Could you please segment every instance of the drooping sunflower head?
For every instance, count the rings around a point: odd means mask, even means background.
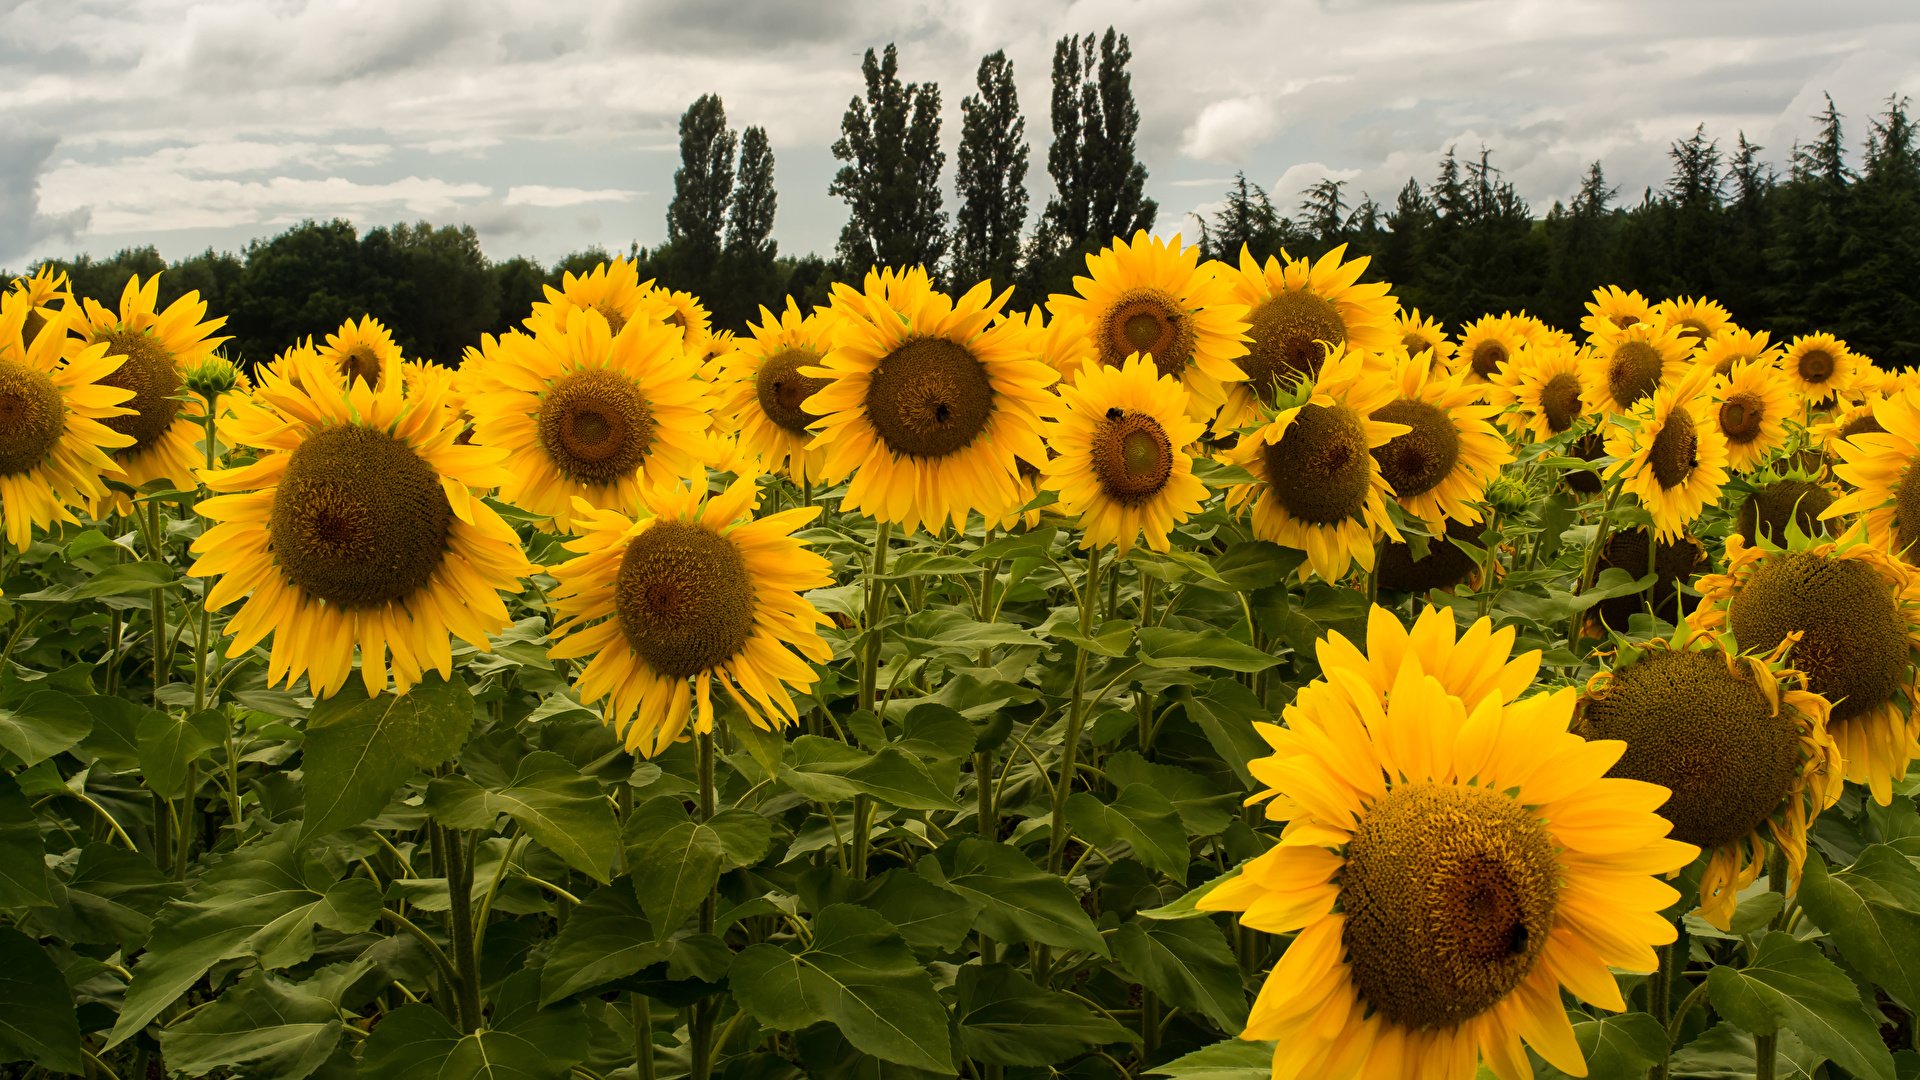
[[[1790,384],[1772,365],[1756,362],[1735,363],[1725,375],[1715,375],[1711,390],[1714,423],[1727,443],[1730,470],[1748,474],[1765,466],[1786,443],[1789,433],[1785,422],[1796,413],[1798,404]],[[1700,370],[1715,370],[1702,363]]]
[[[1394,329],[1399,335],[1401,345],[1411,356],[1426,351],[1432,351],[1437,362],[1445,365],[1451,361],[1454,351],[1454,344],[1437,320],[1423,317],[1418,308],[1401,310],[1396,316]]]
[[[1500,407],[1482,403],[1479,391],[1467,382],[1466,371],[1445,372],[1426,352],[1416,357],[1398,353],[1372,378],[1386,378],[1397,394],[1391,401],[1373,410],[1370,419],[1405,426],[1408,430],[1371,451],[1379,469],[1403,509],[1427,522],[1429,530],[1440,531],[1445,521],[1479,522],[1480,514],[1475,505],[1485,487],[1515,455],[1490,422]]]
[[[1440,638],[1452,645],[1452,625],[1422,618],[1434,643],[1384,656],[1372,639],[1383,612],[1375,608],[1366,657],[1322,649],[1326,678],[1304,687],[1285,713],[1287,725],[1256,725],[1275,752],[1248,765],[1267,790],[1268,818],[1287,822],[1277,844],[1199,899],[1201,909],[1239,911],[1242,925],[1272,933],[1298,933],[1260,990],[1243,1036],[1277,1041],[1272,1074],[1281,1080],[1331,1075],[1470,1080],[1482,1060],[1506,1080],[1529,1075],[1522,1039],[1562,1071],[1585,1071],[1559,994],[1563,986],[1606,1009],[1625,1008],[1608,966],[1645,972],[1658,963],[1652,947],[1671,941],[1675,931],[1658,913],[1678,895],[1650,875],[1680,868],[1698,849],[1667,837],[1669,825],[1653,813],[1667,793],[1645,782],[1605,775],[1626,748],[1618,742],[1589,743],[1567,730],[1576,696],[1570,689],[1516,701],[1496,693],[1463,698],[1428,667]],[[1392,671],[1384,689],[1375,675],[1380,666]],[[1383,628],[1379,635],[1391,651],[1395,636]]]
[[[1282,254],[1259,264],[1243,244],[1238,267],[1222,267],[1219,272],[1233,286],[1233,300],[1248,307],[1248,342],[1236,361],[1247,379],[1230,387],[1229,405],[1219,425],[1226,430],[1256,419],[1261,405],[1272,406],[1278,395],[1315,376],[1329,349],[1344,346],[1351,351],[1374,353],[1395,346],[1399,336],[1393,320],[1397,303],[1386,282],[1360,283],[1370,261],[1367,256],[1345,261],[1345,245],[1340,245],[1316,261]]]
[[[637,265],[623,257],[616,257],[583,273],[564,272],[560,287],[543,285],[545,300],[533,304],[531,316],[524,322],[528,330],[538,330],[538,324],[563,322],[566,311],[573,309],[596,310],[606,320],[612,333],[618,334],[652,297],[652,282],[640,282]]]
[[[1626,631],[1634,615],[1650,610],[1662,621],[1675,622],[1691,608],[1693,599],[1680,593],[1680,587],[1708,568],[1709,561],[1702,543],[1688,534],[1654,541],[1654,550],[1649,552],[1650,535],[1645,528],[1636,528],[1611,532],[1596,563],[1599,570],[1618,568],[1637,580],[1651,572],[1657,576],[1649,591],[1605,598],[1589,610],[1596,630]]]
[[[1459,343],[1452,361],[1454,369],[1465,374],[1472,383],[1485,383],[1494,380],[1521,349],[1527,345],[1534,331],[1527,317],[1508,313],[1496,316],[1489,314],[1463,327]]]
[[[1705,296],[1697,298],[1683,297],[1661,301],[1653,309],[1654,318],[1665,322],[1676,329],[1693,347],[1700,348],[1735,329],[1731,314],[1724,306]]]
[[[396,378],[377,391],[361,382],[345,387],[328,362],[309,353],[290,356],[299,379],[271,369],[233,415],[219,420],[222,437],[257,454],[255,464],[204,473],[204,482],[218,494],[195,509],[215,522],[194,544],[196,576],[220,578],[208,590],[207,603],[216,608],[245,597],[247,602],[228,624],[231,656],[240,656],[272,632],[269,683],[292,682],[305,674],[317,696],[331,696],[348,680],[358,648],[363,682],[371,695],[386,689],[389,671],[402,694],[429,669],[451,674],[450,632],[484,652],[489,635],[510,622],[498,592],[520,590],[519,577],[532,571],[511,528],[474,493],[505,480],[499,451],[454,444],[456,416],[434,392],[405,398]]]
[[[784,311],[778,315],[762,307],[760,323],[749,326],[749,335],[735,339],[733,350],[718,358],[720,393],[715,416],[730,416],[738,428],[741,451],[759,461],[763,468],[807,485],[818,477],[824,456],[823,448],[816,447],[810,427],[822,418],[803,409],[803,403],[826,386],[826,380],[801,374],[801,368],[816,365],[832,346],[828,320],[817,314],[804,316],[791,296]]]
[[[1859,357],[1848,348],[1845,342],[1826,332],[1795,337],[1778,360],[1778,366],[1801,396],[1816,404],[1831,400],[1837,392],[1851,389],[1858,377],[1860,365]]]
[[[1689,368],[1690,345],[1676,328],[1658,320],[1633,324],[1592,340],[1583,361],[1583,396],[1591,408],[1604,414],[1625,413],[1661,387],[1679,379]]]
[[[493,342],[493,354],[478,370],[467,406],[474,420],[474,442],[506,451],[510,476],[501,486],[501,497],[530,513],[549,516],[561,531],[570,527],[574,496],[595,506],[614,508],[635,505],[645,487],[676,485],[682,478],[701,474],[713,402],[707,384],[698,379],[699,359],[686,353],[677,332],[658,320],[634,317],[616,334],[596,309],[570,308],[560,312],[560,322],[534,322],[531,334],[508,334]]]
[[[1882,805],[1891,799],[1892,784],[1905,775],[1920,731],[1920,714],[1914,710],[1914,662],[1920,646],[1920,587],[1910,569],[1856,536],[1837,543],[1803,540],[1783,549],[1766,543],[1751,548],[1736,534],[1727,539],[1728,572],[1704,576],[1698,584],[1703,599],[1688,623],[1698,629],[1727,629],[1743,651],[1772,651],[1798,633],[1786,656],[1794,668],[1805,673],[1809,689],[1832,704],[1830,727],[1847,764],[1847,778],[1866,785]]]
[[[1594,289],[1593,299],[1585,305],[1588,314],[1582,319],[1581,328],[1588,336],[1588,344],[1597,346],[1601,340],[1629,327],[1653,321],[1653,305],[1637,291],[1624,291],[1616,286],[1609,285]]]
[[[1708,636],[1681,633],[1673,643],[1655,641],[1589,683],[1574,729],[1588,739],[1623,740],[1627,749],[1608,774],[1656,784],[1673,792],[1658,812],[1672,824],[1671,836],[1710,853],[1699,896],[1703,916],[1727,930],[1739,890],[1755,881],[1765,863],[1764,831],[1770,831],[1789,859],[1790,872],[1797,880],[1805,854],[1810,821],[1841,795],[1844,765],[1827,730],[1828,702],[1804,689],[1804,678],[1772,658],[1736,655]]]
[[[1920,461],[1920,391],[1911,390],[1868,404],[1868,415],[1852,417],[1838,426],[1842,432],[1852,429],[1852,435],[1835,433],[1828,444],[1829,454],[1839,458],[1832,471],[1854,489],[1823,511],[1822,518],[1835,518],[1854,513],[1863,513],[1869,541],[1910,564],[1920,564],[1920,470],[1915,467]]]
[[[132,412],[110,418],[107,426],[133,440],[114,452],[114,460],[126,474],[125,482],[136,488],[163,478],[179,486],[193,486],[193,468],[203,460],[195,442],[201,435],[202,403],[184,391],[183,372],[207,358],[226,339],[212,336],[225,324],[225,317],[205,320],[206,305],[195,292],[187,293],[163,309],[158,306],[159,273],[142,282],[137,275],[129,279],[116,311],[87,298],[83,303],[84,314],[72,327],[88,344],[106,344],[108,354],[125,358],[105,379],[106,384],[133,392],[125,404]]]
[[[1482,528],[1449,520],[1444,534],[1428,538],[1426,554],[1417,557],[1411,543],[1391,541],[1383,545],[1375,571],[1376,580],[1380,589],[1426,597],[1432,590],[1449,591],[1474,579],[1480,570],[1480,560],[1453,541],[1457,540],[1477,547],[1482,544]]]
[[[1711,368],[1716,376],[1728,376],[1735,364],[1758,363],[1775,367],[1782,351],[1778,345],[1770,345],[1770,335],[1765,331],[1752,331],[1730,326],[1718,335],[1705,341],[1696,352],[1696,362]]]
[[[1814,537],[1826,534],[1829,529],[1821,517],[1838,496],[1829,487],[1808,476],[1792,474],[1784,477],[1770,477],[1754,488],[1743,502],[1736,518],[1735,530],[1749,546],[1764,542],[1781,547],[1788,545],[1790,529],[1796,528],[1803,536]]]
[[[1009,294],[993,297],[984,282],[956,300],[917,283],[870,272],[861,291],[842,284],[835,287],[833,347],[817,364],[800,368],[800,375],[827,381],[802,407],[819,417],[817,441],[826,448],[822,476],[831,482],[851,478],[844,506],[912,530],[921,526],[961,528],[972,510],[995,522],[1020,504],[1015,462],[1045,463],[1037,410],[1047,403],[1058,372],[1036,356],[1028,324],[1018,320],[995,321]]]
[[[704,486],[649,489],[639,519],[581,502],[573,511],[579,537],[565,546],[577,556],[549,570],[559,582],[552,594],[558,616],[551,655],[558,659],[589,658],[574,683],[583,703],[601,703],[603,715],[633,751],[652,758],[679,738],[691,720],[701,732],[712,731],[711,685],[716,681],[754,723],[768,731],[794,723],[799,714],[788,688],[807,691],[819,678],[805,660],[824,664],[832,655],[816,629],[829,621],[801,594],[832,582],[830,564],[790,534],[816,515],[818,507],[800,507],[753,520],[758,476],[748,470],[720,495],[707,498]]]
[[[1569,432],[1587,413],[1581,378],[1581,362],[1577,350],[1567,343],[1532,344],[1519,351],[1484,387],[1487,401],[1501,410],[1502,420],[1510,430],[1525,439],[1543,441]]]
[[[342,378],[349,382],[363,382],[378,389],[390,375],[398,371],[403,360],[402,352],[385,326],[369,315],[357,321],[350,319],[343,323],[337,332],[327,335],[323,344],[317,350],[323,358],[334,365]]]
[[[1047,303],[1051,315],[1078,317],[1086,327],[1101,363],[1116,367],[1134,353],[1151,356],[1161,373],[1176,376],[1189,394],[1189,408],[1195,420],[1210,421],[1226,402],[1228,384],[1244,381],[1246,374],[1233,360],[1246,349],[1248,305],[1234,298],[1233,285],[1210,268],[1199,265],[1199,248],[1183,246],[1178,236],[1163,241],[1142,230],[1129,242],[1119,242],[1087,258],[1089,276],[1074,278],[1074,294],[1054,294]]]
[[[1314,384],[1301,390],[1296,402],[1238,440],[1226,459],[1247,469],[1257,480],[1228,490],[1228,504],[1235,507],[1250,502],[1255,536],[1307,553],[1300,576],[1316,571],[1326,581],[1337,581],[1353,563],[1372,569],[1375,537],[1382,532],[1399,540],[1384,503],[1393,493],[1371,451],[1411,429],[1406,425],[1373,418],[1374,412],[1394,399],[1396,388],[1367,369],[1363,355],[1340,349],[1328,356]]]
[[[1192,459],[1185,448],[1201,437],[1205,426],[1187,417],[1185,395],[1177,379],[1160,373],[1150,359],[1135,354],[1121,367],[1090,366],[1082,369],[1072,383],[1061,386],[1059,402],[1048,409],[1052,419],[1042,431],[1053,455],[1040,469],[1042,487],[1058,492],[1061,513],[1080,516],[1083,549],[1112,543],[1123,558],[1143,532],[1149,549],[1169,551],[1171,530],[1199,510],[1208,493],[1192,472]]]
[[[1615,425],[1606,436],[1608,454],[1618,459],[1608,476],[1624,478],[1624,489],[1634,494],[1653,517],[1657,535],[1664,540],[1676,536],[1717,497],[1727,478],[1727,440],[1709,410],[1712,405],[1705,392],[1710,370],[1696,367],[1681,381],[1662,387],[1635,407],[1629,415],[1631,426]]]

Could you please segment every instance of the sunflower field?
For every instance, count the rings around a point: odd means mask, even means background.
[[[1021,312],[986,283],[946,293],[921,269],[876,270],[817,310],[769,312],[736,336],[620,259],[566,279],[512,331],[451,358],[406,358],[372,318],[242,363],[196,294],[161,307],[155,278],[129,280],[114,307],[47,273],[15,281],[0,300],[0,641],[0,1070],[11,1076],[584,1080],[851,1078],[1829,1077],[1920,1077],[1920,666],[1920,382],[1819,333],[1779,343],[1710,300],[1597,290],[1579,328],[1492,313],[1450,333],[1365,277],[1366,259],[1202,261],[1195,249],[1142,233],[1091,256],[1073,291]]]

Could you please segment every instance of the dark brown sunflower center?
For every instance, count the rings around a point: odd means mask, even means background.
[[[1832,377],[1836,368],[1835,358],[1830,352],[1819,348],[1812,348],[1802,353],[1797,362],[1797,369],[1801,378],[1808,383],[1817,384],[1823,383]]]
[[[1470,359],[1472,370],[1483,379],[1490,379],[1509,358],[1509,350],[1502,342],[1486,339],[1475,346]]]
[[[1885,433],[1885,429],[1878,421],[1871,412],[1866,412],[1843,423],[1838,432],[1838,436],[1842,440],[1848,439],[1856,435],[1872,433]]]
[[[1248,384],[1263,401],[1273,402],[1276,389],[1286,387],[1301,379],[1316,375],[1329,346],[1343,345],[1346,340],[1346,325],[1334,304],[1325,298],[1304,290],[1281,292],[1255,307],[1250,317],[1248,354],[1238,362],[1248,376]]]
[[[1649,451],[1649,463],[1654,477],[1662,488],[1670,489],[1685,483],[1698,465],[1698,436],[1691,415],[1682,410],[1676,409],[1667,416]]]
[[[1711,329],[1702,321],[1692,318],[1679,320],[1678,327],[1679,336],[1685,337],[1697,343],[1703,342],[1712,337]]]
[[[604,368],[569,373],[549,388],[536,418],[540,445],[559,472],[571,480],[594,484],[607,484],[634,473],[644,462],[656,432],[651,413],[639,387],[627,376]]]
[[[1568,430],[1581,414],[1580,382],[1577,376],[1563,372],[1552,377],[1542,388],[1540,394],[1540,403],[1550,431],[1556,435]]]
[[[995,395],[989,371],[964,345],[942,338],[911,338],[883,358],[871,377],[865,403],[869,421],[886,447],[897,454],[939,458],[962,450],[984,431],[992,415]]]
[[[1097,425],[1090,444],[1092,466],[1104,495],[1123,504],[1134,504],[1147,500],[1165,488],[1173,468],[1173,447],[1167,434],[1158,421],[1150,416],[1114,408]]]
[[[407,445],[389,434],[358,425],[341,425],[314,433],[293,453],[275,494],[270,519],[271,553],[286,579],[309,595],[346,610],[373,607],[405,599],[427,585],[447,554],[452,512],[435,469]]]
[[[1563,474],[1564,481],[1569,490],[1579,494],[1594,495],[1603,489],[1598,470],[1571,468]],[[1596,461],[1605,456],[1604,439],[1598,431],[1590,431],[1573,441],[1570,448],[1572,456],[1591,462]]]
[[[1433,350],[1436,346],[1434,340],[1419,332],[1409,332],[1402,335],[1402,345],[1410,355],[1417,355],[1424,351]]]
[[[0,361],[0,475],[14,475],[26,472],[44,462],[57,444],[66,427],[66,410],[64,401],[48,375],[18,363]]]
[[[1895,506],[1894,519],[1895,533],[1895,553],[1910,563],[1920,556],[1920,517],[1920,468],[1916,468],[1915,460],[1910,459],[1901,477],[1894,487]]]
[[[1371,414],[1372,420],[1406,425],[1412,429],[1371,451],[1383,474],[1400,498],[1414,497],[1430,491],[1445,479],[1459,461],[1460,440],[1458,430],[1445,412],[1428,403],[1404,399],[1385,406]]]
[[[22,331],[23,343],[27,345],[32,345],[46,324],[46,319],[36,306],[30,309],[24,319]]]
[[[370,345],[358,344],[338,357],[337,362],[341,373],[351,387],[356,380],[374,388],[379,388],[383,372],[382,361]]]
[[[1484,788],[1426,783],[1396,786],[1365,813],[1351,841],[1339,884],[1339,901],[1346,918],[1343,934],[1354,986],[1366,1004],[1400,1026],[1420,1030],[1456,1026],[1495,1005],[1525,979],[1546,945],[1556,906],[1559,873],[1553,841],[1544,824],[1511,797]]]
[[[1789,663],[1807,674],[1810,689],[1830,700],[1834,721],[1846,721],[1885,705],[1902,686],[1908,659],[1907,628],[1889,585],[1868,562],[1801,552],[1762,560],[1729,603],[1730,627],[1743,651],[1769,651],[1795,629],[1804,635],[1788,656]]]
[[[665,319],[667,324],[684,330],[687,325],[687,321],[683,313],[678,310],[674,310],[667,315]]]
[[[1664,368],[1664,361],[1658,349],[1642,341],[1629,341],[1620,344],[1615,348],[1608,364],[1607,375],[1609,392],[1619,408],[1625,409],[1654,391],[1658,385]]]
[[[1633,615],[1649,609],[1664,620],[1674,621],[1681,617],[1675,602],[1680,595],[1678,586],[1706,568],[1706,553],[1697,539],[1683,535],[1672,540],[1658,542],[1652,554],[1655,581],[1648,591],[1603,599],[1593,609],[1604,624],[1618,630],[1626,630]],[[1613,532],[1603,548],[1598,565],[1600,569],[1619,568],[1636,580],[1649,573],[1649,532],[1643,528]],[[1683,604],[1691,606],[1693,598],[1683,598]]]
[[[1376,571],[1379,588],[1423,596],[1433,589],[1449,590],[1471,578],[1480,567],[1469,553],[1450,541],[1453,537],[1477,545],[1481,543],[1481,527],[1448,521],[1446,535],[1430,538],[1426,556],[1416,559],[1409,543],[1389,541],[1383,546]]]
[[[758,368],[755,381],[758,402],[767,418],[782,429],[797,434],[806,434],[809,426],[821,418],[802,409],[802,403],[828,385],[829,380],[800,375],[798,368],[815,364],[820,358],[810,351],[801,349],[787,349],[765,359]]]
[[[1741,392],[1732,395],[1719,407],[1718,418],[1720,429],[1729,441],[1736,444],[1745,444],[1753,441],[1759,436],[1765,412],[1764,403],[1756,394]]]
[[[1672,838],[1710,850],[1751,835],[1780,805],[1794,785],[1800,766],[1798,725],[1784,708],[1776,713],[1744,663],[1731,672],[1722,653],[1652,649],[1639,661],[1617,672],[1607,693],[1583,703],[1577,731],[1587,739],[1617,739],[1627,742],[1627,750],[1608,774],[1666,786],[1673,794],[1657,811],[1673,824]]]
[[[1327,525],[1361,517],[1370,485],[1370,458],[1362,418],[1352,409],[1340,404],[1328,407],[1310,405],[1303,406],[1281,440],[1264,446],[1263,459],[1269,489],[1290,516],[1310,524]]]
[[[1762,536],[1780,546],[1788,542],[1788,522],[1790,518],[1798,523],[1801,532],[1810,537],[1826,531],[1818,516],[1833,503],[1833,496],[1825,487],[1808,481],[1787,479],[1757,489],[1743,503],[1737,519],[1737,530],[1749,545],[1757,544]]]
[[[1151,356],[1161,375],[1180,377],[1192,358],[1196,337],[1192,314],[1163,290],[1147,288],[1132,290],[1122,295],[1111,310],[1099,338],[1103,364],[1119,367],[1132,352]]]
[[[610,334],[617,336],[628,322],[628,317],[613,304],[607,301],[603,301],[592,305],[593,310],[598,311],[608,322]]]
[[[686,678],[717,667],[741,651],[753,630],[755,605],[751,578],[740,551],[733,543],[696,523],[663,519],[633,538],[623,556],[615,587],[614,606],[622,630],[631,647],[653,670],[673,678]]]
[[[1612,316],[1611,320],[1617,328],[1624,329],[1640,323],[1640,319],[1637,315],[1630,313],[1623,313]]]
[[[134,410],[133,414],[114,417],[103,421],[111,430],[134,438],[133,445],[116,450],[116,454],[127,455],[142,451],[160,439],[173,423],[181,404],[174,396],[180,393],[183,383],[173,355],[153,334],[122,327],[99,333],[94,340],[109,342],[108,354],[127,357],[121,366],[101,380],[104,385],[133,390],[134,397],[122,404]]]

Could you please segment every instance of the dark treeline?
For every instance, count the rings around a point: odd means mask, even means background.
[[[1292,214],[1241,174],[1219,210],[1188,231],[1209,256],[1232,260],[1240,251],[1314,257],[1341,244],[1374,259],[1371,275],[1392,281],[1402,302],[1454,326],[1488,312],[1525,310],[1563,328],[1576,328],[1594,287],[1614,283],[1653,297],[1708,296],[1726,305],[1741,324],[1784,335],[1829,328],[1884,364],[1920,359],[1920,153],[1905,99],[1895,98],[1870,123],[1857,156],[1832,99],[1814,120],[1812,138],[1787,149],[1783,172],[1738,131],[1730,143],[1701,127],[1671,146],[1671,176],[1625,201],[1596,160],[1571,196],[1538,215],[1502,174],[1490,149],[1444,154],[1431,181],[1410,178],[1388,205],[1330,178],[1301,191]],[[864,55],[862,94],[850,100],[833,153],[841,163],[828,190],[847,204],[848,218],[831,257],[781,255],[772,237],[777,203],[774,157],[763,128],[735,132],[717,95],[699,97],[680,118],[680,156],[663,244],[624,249],[644,278],[701,295],[719,328],[740,330],[762,305],[824,303],[831,281],[855,279],[870,266],[925,265],[951,286],[986,279],[1016,285],[1016,306],[1068,289],[1089,253],[1158,219],[1135,143],[1140,116],[1131,83],[1129,38],[1110,28],[1103,35],[1063,36],[1054,47],[1046,168],[1053,191],[1031,224],[1026,183],[1031,154],[1011,63],[1001,51],[981,59],[974,93],[961,98],[953,214],[943,204],[942,98],[938,85],[904,79],[894,45]],[[399,225],[367,230],[341,220],[303,223],[235,254],[211,251],[171,264],[162,300],[196,288],[228,321],[237,354],[258,359],[365,312],[387,323],[408,354],[451,362],[482,334],[515,326],[545,285],[610,257],[597,246],[545,267],[523,258],[486,259],[470,226]],[[112,302],[129,275],[169,268],[152,247],[62,262],[79,293]]]

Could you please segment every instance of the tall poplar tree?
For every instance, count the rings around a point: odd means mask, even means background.
[[[777,262],[778,246],[772,237],[777,201],[774,179],[774,158],[764,128],[748,127],[741,136],[737,169],[728,207],[725,241],[714,293],[707,302],[719,326],[738,329],[755,316],[761,304],[776,306],[779,274]]]
[[[957,158],[956,184],[961,201],[953,241],[953,279],[960,288],[981,280],[992,280],[998,287],[1011,283],[1019,262],[1022,233],[1027,219],[1028,199],[1025,183],[1029,154],[1011,63],[1001,50],[982,58],[977,73],[978,93],[962,99],[963,127]]]
[[[1094,249],[1151,226],[1159,210],[1155,201],[1145,196],[1146,167],[1137,160],[1135,138],[1140,118],[1126,67],[1132,56],[1128,39],[1109,27],[1104,36],[1064,37],[1057,42],[1053,62],[1052,122],[1054,138],[1047,160],[1056,191],[1044,211],[1037,246],[1048,254]]]
[[[936,274],[947,243],[947,216],[941,208],[940,176],[946,157],[939,144],[940,94],[933,83],[903,83],[899,77],[896,47],[890,43],[879,57],[869,48],[864,57],[865,96],[852,99],[843,117],[842,134],[831,150],[842,163],[828,192],[845,200],[850,216],[839,238],[838,254],[846,274],[856,280],[868,267],[924,265]]]
[[[701,95],[683,114],[679,124],[681,164],[674,177],[675,193],[667,212],[668,242],[672,253],[669,262],[676,286],[702,292],[710,287],[722,247],[722,237],[733,189],[736,135],[727,125],[724,107],[718,95]]]

